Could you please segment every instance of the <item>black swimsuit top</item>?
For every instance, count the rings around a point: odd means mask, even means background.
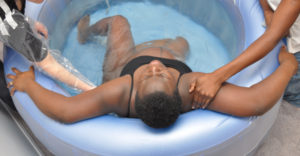
[[[125,65],[121,72],[120,76],[123,76],[129,74],[131,77],[131,84],[130,95],[128,103],[128,112],[127,116],[129,116],[130,112],[130,105],[133,87],[133,77],[135,70],[139,68],[141,66],[149,63],[154,60],[157,60],[161,62],[167,67],[169,67],[175,69],[180,72],[180,74],[177,81],[177,86],[180,78],[183,74],[192,72],[192,70],[184,63],[180,61],[176,60],[162,58],[150,56],[140,56],[138,57],[133,59]]]

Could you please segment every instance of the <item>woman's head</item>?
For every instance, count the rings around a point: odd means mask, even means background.
[[[147,95],[142,98],[140,98],[138,94],[136,95],[135,104],[135,110],[137,114],[138,117],[145,123],[149,126],[155,128],[165,128],[173,124],[181,113],[181,108],[182,102],[177,89],[176,89],[172,95],[169,95],[163,92],[155,92]]]
[[[154,60],[147,64],[144,69],[140,75],[136,80],[137,82],[138,80],[138,84],[137,88],[140,96],[142,97],[145,95],[155,92],[160,91],[170,95],[173,93],[176,88],[177,80],[176,74],[174,74],[170,68],[168,68],[158,60]]]
[[[155,128],[162,128],[170,126],[178,117],[181,112],[181,99],[178,92],[177,88],[178,72],[176,77],[176,72],[175,72],[168,68],[158,60],[153,60],[146,66],[143,72],[137,80],[138,82],[136,98],[135,103],[135,108],[139,118],[140,118],[148,125]]]

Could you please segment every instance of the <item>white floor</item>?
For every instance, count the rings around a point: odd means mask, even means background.
[[[259,148],[255,156],[299,156],[300,154],[300,108],[294,106],[284,101],[283,101],[280,108],[278,116],[275,122],[268,135],[261,146]],[[2,100],[0,100],[0,155],[7,156],[33,156],[38,155],[36,151],[24,135],[20,129],[5,109],[2,104]]]
[[[8,111],[9,108],[4,106],[4,102],[0,99],[0,155],[3,156],[33,156],[38,155],[36,151],[32,145],[25,136],[24,134],[18,126],[17,124],[9,113],[14,113],[10,111]],[[0,41],[0,61],[3,60],[2,44]],[[15,120],[19,120],[15,114],[12,115],[15,117]]]
[[[38,155],[34,148],[33,147],[17,125],[9,114],[7,110],[5,109],[3,101],[0,98],[0,155],[3,156],[33,156]]]
[[[283,101],[280,108],[278,116],[274,124],[264,142],[257,151],[256,156],[300,156],[300,107],[297,107],[287,102]]]

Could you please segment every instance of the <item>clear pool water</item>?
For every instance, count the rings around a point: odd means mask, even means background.
[[[194,22],[190,18],[179,13],[171,8],[161,5],[155,5],[148,2],[133,3],[133,1],[110,7],[108,14],[105,9],[97,11],[91,14],[91,20],[90,24],[92,24],[103,18],[120,14],[127,18],[130,24],[134,40],[136,45],[147,41],[168,38],[174,38],[177,36],[182,36],[188,40],[190,47],[190,52],[185,62],[190,66],[193,71],[206,72],[211,72],[214,70],[230,61],[230,57],[224,46],[219,39],[202,26]],[[106,47],[102,45],[97,40],[81,45],[77,41],[77,27],[74,25],[68,37],[62,53],[65,57],[69,59],[72,63],[80,72],[97,85],[102,84],[102,65],[106,51]],[[71,89],[64,86],[71,94],[75,94]]]

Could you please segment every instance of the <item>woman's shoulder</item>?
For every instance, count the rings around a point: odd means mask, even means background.
[[[131,82],[131,75],[127,74],[125,75],[124,75],[120,77],[114,79],[106,82],[100,85],[99,87],[103,87],[108,89],[114,87],[118,87],[120,90],[122,87],[126,87],[130,86]]]

